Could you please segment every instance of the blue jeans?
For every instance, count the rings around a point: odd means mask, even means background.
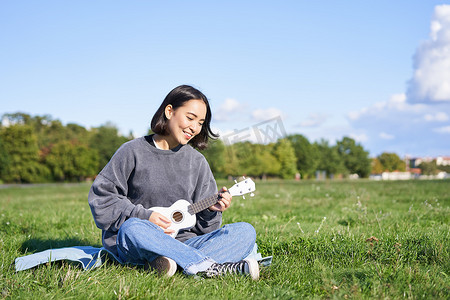
[[[255,245],[256,235],[255,229],[250,224],[241,222],[241,223],[228,224],[212,232],[186,240],[185,242],[181,242],[164,233],[160,227],[149,221],[136,218],[130,218],[120,226],[117,238],[117,246],[119,257],[124,263],[139,264],[144,264],[152,261],[159,256],[164,256],[173,259],[189,276],[208,269],[215,262],[221,263],[226,262],[237,262],[248,256],[252,251]]]

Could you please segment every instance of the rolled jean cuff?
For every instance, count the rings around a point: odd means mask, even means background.
[[[212,265],[216,262],[215,261],[209,258],[205,258],[198,263],[188,265],[184,270],[184,272],[188,275],[194,275],[198,272],[201,272],[206,270]]]

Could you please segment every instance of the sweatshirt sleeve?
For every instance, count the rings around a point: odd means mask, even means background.
[[[203,158],[200,169],[199,184],[196,193],[196,200],[201,200],[211,196],[217,193],[217,185],[209,166],[209,165],[204,157]],[[215,230],[220,228],[222,221],[222,212],[217,212],[207,209],[197,213],[197,221],[196,226],[191,230],[199,235],[211,232]]]
[[[144,208],[141,204],[135,205],[127,198],[128,190],[128,186],[127,182],[130,175],[134,169],[134,156],[131,147],[124,144],[114,155],[110,161],[100,173],[93,183],[88,196],[88,201],[97,227],[103,230],[114,231],[118,231],[121,225],[129,218],[134,217],[148,220],[151,214],[150,210]]]

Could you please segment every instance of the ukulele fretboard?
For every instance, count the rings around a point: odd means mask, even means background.
[[[208,208],[213,205],[217,203],[218,199],[218,194],[215,194],[215,195],[192,204],[188,207],[188,212],[191,214],[195,214]]]

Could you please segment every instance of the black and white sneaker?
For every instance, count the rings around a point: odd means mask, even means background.
[[[259,280],[259,266],[257,261],[251,257],[247,259],[236,262],[215,263],[205,271],[201,273],[207,277],[213,277],[231,274],[249,275],[253,280]]]

